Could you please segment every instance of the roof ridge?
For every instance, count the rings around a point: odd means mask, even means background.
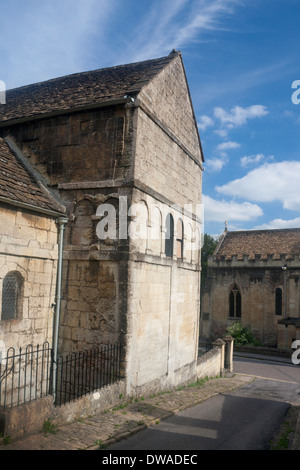
[[[235,230],[229,231],[226,233],[231,234],[241,234],[246,233],[253,234],[259,232],[263,233],[266,232],[270,232],[289,231],[300,231],[300,227],[286,227],[288,228],[261,229],[257,229],[239,230]]]
[[[174,54],[173,50],[168,56],[163,56],[158,58],[148,59],[141,61],[130,62],[122,64],[104,67],[93,69],[88,70],[84,70],[80,72],[75,72],[68,74],[66,74],[52,78],[31,83],[17,87],[7,89],[6,92],[7,93],[15,91],[20,90],[34,86],[42,85],[46,83],[53,82],[64,79],[64,78],[80,76],[86,75],[103,71],[115,70],[121,68],[123,68],[140,65],[144,65],[147,63],[152,63],[174,58],[176,52],[176,57],[182,53],[175,51]]]
[[[66,75],[6,90],[6,104],[0,107],[0,127],[6,126],[13,123],[31,119],[37,119],[46,115],[63,113],[94,108],[107,105],[126,104],[126,94],[136,94],[173,60],[182,54],[173,50],[169,55],[164,57],[108,67]]]

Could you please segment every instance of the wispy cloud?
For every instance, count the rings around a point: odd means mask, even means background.
[[[274,160],[274,156],[268,156],[268,157],[261,153],[260,154],[245,156],[244,156],[240,159],[240,163],[242,167],[245,167],[259,163],[261,163],[264,161]]]
[[[198,126],[201,131],[205,131],[209,128],[214,127],[213,132],[221,138],[224,139],[228,139],[228,136],[231,130],[238,128],[247,124],[249,120],[257,119],[266,116],[269,112],[266,106],[260,105],[253,105],[248,107],[235,106],[228,111],[221,107],[215,107],[211,116],[203,115],[198,119]],[[227,151],[240,147],[240,143],[228,140],[225,141],[217,145],[216,150],[219,154],[219,156],[223,156],[227,157]],[[241,165],[245,166],[250,163],[251,159],[255,159],[260,162],[261,156],[256,156],[243,157],[241,160]]]
[[[210,172],[219,172],[227,163],[227,159],[225,155],[220,157],[215,157],[211,158],[206,161],[206,169]]]
[[[214,125],[214,121],[208,116],[204,115],[202,117],[201,115],[198,121],[198,126],[201,131],[203,130],[203,131],[209,127],[213,126]]]
[[[224,150],[235,149],[241,146],[240,145],[240,144],[236,142],[231,141],[227,141],[218,145],[217,148],[219,150]]]
[[[134,56],[134,60],[143,60],[141,59],[157,56],[170,52],[173,48],[177,49],[181,49],[188,43],[201,40],[201,33],[210,30],[218,30],[222,28],[224,17],[233,12],[236,5],[240,3],[238,0],[169,0],[160,1],[156,0],[152,5],[151,10],[147,12],[145,18],[134,32],[135,40],[135,49],[137,52]]]
[[[242,70],[235,70],[233,74],[231,71],[223,76],[221,81],[219,80],[219,76],[211,76],[210,79],[203,82],[197,91],[196,98],[203,105],[201,106],[207,105],[211,102],[221,101],[225,97],[231,96],[233,92],[235,97],[239,96],[244,97],[246,92],[257,87],[268,85],[269,87],[272,83],[284,78],[286,78],[293,74],[294,64],[294,58],[292,55],[280,60],[273,60],[270,57],[270,62],[265,65],[261,66],[245,68]]]
[[[234,106],[229,112],[220,107],[216,107],[214,110],[214,116],[219,120],[221,125],[227,128],[232,128],[241,126],[247,123],[248,119],[260,118],[268,114],[268,111],[266,107],[262,105],[253,105],[249,107]]]

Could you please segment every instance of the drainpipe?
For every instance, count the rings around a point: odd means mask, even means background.
[[[56,373],[57,367],[58,345],[58,341],[60,318],[61,298],[62,276],[63,247],[63,238],[65,225],[67,224],[68,220],[66,217],[59,217],[56,222],[59,227],[59,248],[57,274],[56,302],[55,307],[55,320],[53,338],[53,386],[52,390],[53,392],[53,401],[55,401],[56,395]]]
[[[284,301],[284,318],[286,318],[287,314],[287,265],[285,265],[282,267],[284,279]],[[286,332],[286,349],[288,349],[288,327],[287,322],[285,326]]]

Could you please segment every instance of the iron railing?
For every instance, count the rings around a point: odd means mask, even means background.
[[[3,409],[15,407],[49,395],[53,395],[55,405],[60,406],[112,383],[122,379],[121,365],[122,361],[122,345],[118,343],[108,346],[104,346],[87,351],[73,353],[66,356],[60,355],[54,365],[53,352],[47,341],[41,346],[34,347],[30,345],[22,349],[9,348],[5,357],[0,357],[0,408]],[[52,379],[55,372],[55,380]]]
[[[55,404],[59,406],[88,394],[122,379],[121,364],[122,348],[121,344],[117,343],[109,346],[104,346],[87,351],[80,352],[76,352],[64,357],[60,356],[57,361]]]
[[[6,357],[0,359],[0,406],[4,408],[16,406],[27,403],[49,394],[49,390],[51,367],[51,350],[49,343],[45,342],[42,346],[38,345],[35,349],[31,344],[25,348],[17,350],[14,348],[8,348]]]

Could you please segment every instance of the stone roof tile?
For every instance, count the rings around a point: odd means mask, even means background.
[[[21,204],[25,207],[55,212],[63,212],[58,210],[58,205],[52,197],[28,172],[17,157],[15,153],[6,141],[2,138],[0,138],[0,200],[9,202],[17,205]]]
[[[130,64],[105,68],[87,72],[78,73],[6,91],[6,104],[0,105],[0,125],[8,122],[26,118],[31,118],[51,113],[57,113],[84,107],[93,106],[113,100],[123,99],[125,95],[136,93],[169,63],[173,58],[179,56],[179,52],[173,51],[169,56]]]
[[[253,259],[256,255],[266,259],[270,255],[275,259],[280,259],[281,255],[292,257],[300,255],[300,228],[293,228],[291,229],[257,230],[249,231],[239,231],[225,232],[225,235],[215,254],[217,258],[222,257],[229,259],[235,256],[239,258],[246,256]]]

